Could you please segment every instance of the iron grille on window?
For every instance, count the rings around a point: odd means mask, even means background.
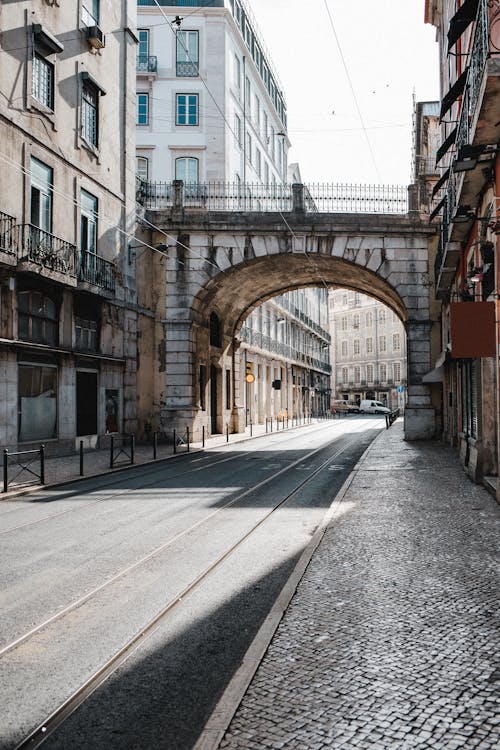
[[[32,96],[38,101],[48,108],[53,110],[54,70],[52,64],[36,53],[33,58],[32,73]]]
[[[93,146],[97,147],[98,143],[98,93],[94,85],[88,82],[84,82],[82,86],[82,136],[86,142]]]

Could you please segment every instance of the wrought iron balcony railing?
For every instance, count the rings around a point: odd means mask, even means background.
[[[157,56],[137,55],[136,64],[136,71],[139,73],[143,72],[146,73],[153,73],[157,72]]]
[[[199,77],[199,66],[197,62],[187,61],[177,61],[176,66],[176,73],[177,77]]]
[[[16,254],[16,247],[14,240],[13,230],[15,225],[15,218],[3,212],[0,212],[0,251],[14,255]]]
[[[108,292],[115,293],[116,279],[115,264],[91,252],[81,250],[79,253],[77,278],[79,282],[85,282]]]
[[[75,277],[75,257],[76,249],[74,245],[43,230],[31,224],[16,225],[13,230],[18,253],[18,261],[30,261],[39,265],[43,268]]]

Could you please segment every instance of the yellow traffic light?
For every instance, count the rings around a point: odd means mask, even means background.
[[[245,379],[247,383],[252,383],[255,381],[255,377],[253,373],[253,362],[246,362],[246,372]]]

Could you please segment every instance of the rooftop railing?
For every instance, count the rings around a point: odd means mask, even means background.
[[[406,214],[408,210],[408,190],[406,186],[383,185],[361,185],[341,183],[333,184],[310,184],[306,185],[274,184],[266,185],[262,184],[215,182],[200,183],[164,182],[147,182],[138,180],[137,197],[138,202],[148,209],[183,208],[196,208],[215,211],[269,212],[289,212],[298,210],[308,213],[356,213],[379,214]]]

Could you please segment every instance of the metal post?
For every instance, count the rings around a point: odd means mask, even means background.
[[[79,444],[80,458],[80,476],[84,476],[84,443],[82,439]]]
[[[267,435],[268,432],[268,419],[266,416],[265,421],[265,431]]]
[[[190,450],[190,431],[189,427],[186,428],[187,436],[187,451],[189,454]]]
[[[132,434],[130,437],[131,437],[131,464],[134,464],[135,444],[135,435]]]
[[[206,447],[205,446],[205,427],[203,424],[202,429],[202,448]]]
[[[114,439],[113,435],[111,435],[110,444],[110,467],[112,470],[114,463]]]
[[[276,417],[276,431],[279,431],[279,417]]]
[[[253,437],[253,424],[251,420],[250,423],[250,437]]]
[[[174,429],[173,432],[173,438],[174,450],[174,454],[176,454],[177,450],[176,430],[177,429]]]
[[[3,454],[3,491],[7,493],[8,487],[8,449],[4,449]]]
[[[157,441],[158,433],[155,431],[153,434],[153,457],[155,461],[157,457]]]
[[[227,423],[226,428],[226,442],[229,442],[229,426]]]
[[[45,446],[42,444],[40,447],[40,481],[43,486],[45,483]]]

